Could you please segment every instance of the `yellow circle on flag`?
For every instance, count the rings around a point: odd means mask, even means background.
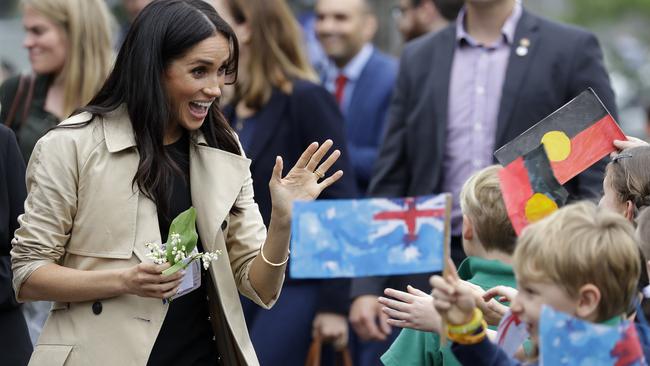
[[[541,141],[544,145],[547,154],[550,161],[554,162],[561,161],[565,160],[570,155],[571,151],[571,140],[564,132],[560,131],[549,131],[542,137]]]
[[[553,212],[558,209],[557,205],[554,201],[544,194],[540,193],[534,193],[532,197],[526,202],[525,209],[525,215],[529,223],[532,223],[541,219],[545,217]]]

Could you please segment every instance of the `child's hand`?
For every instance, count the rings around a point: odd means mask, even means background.
[[[638,138],[630,136],[626,136],[626,140],[614,140],[613,143],[618,150],[610,154],[610,158],[612,158],[625,149],[634,147],[643,146],[648,146],[647,142]]]
[[[498,325],[505,314],[508,310],[508,307],[489,297],[485,298],[487,292],[481,288],[481,287],[466,281],[461,281],[462,285],[468,287],[472,292],[478,308],[482,311],[484,318],[489,325]]]
[[[450,324],[455,325],[466,324],[472,319],[474,310],[476,303],[471,289],[467,286],[463,286],[461,281],[457,275],[455,266],[451,260],[449,260],[449,274],[444,278],[440,276],[432,276],[430,280],[433,289],[434,306],[444,321]]]
[[[441,318],[433,306],[433,300],[432,296],[409,285],[406,292],[396,290],[389,288],[385,289],[384,294],[392,298],[379,297],[378,301],[383,305],[382,311],[391,318],[387,320],[389,325],[404,328],[409,328],[423,331],[440,333]]]
[[[496,286],[486,291],[482,298],[486,301],[495,298],[500,302],[512,302],[517,295],[518,291],[512,287],[504,286]]]

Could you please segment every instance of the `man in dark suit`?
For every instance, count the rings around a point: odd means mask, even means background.
[[[395,59],[375,49],[370,42],[374,36],[377,28],[377,21],[368,0],[319,0],[315,6],[316,17],[315,32],[330,62],[324,70],[319,70],[324,86],[334,94],[345,119],[346,136],[359,192],[365,194],[370,178],[372,167],[376,159],[380,142],[382,138],[392,91],[394,86],[397,70],[397,63]]]
[[[389,124],[376,166],[369,191],[372,196],[398,197],[452,192],[454,201],[452,224],[452,256],[458,263],[463,257],[460,234],[462,220],[457,202],[459,188],[473,172],[494,163],[492,152],[515,137],[589,87],[593,88],[611,113],[616,116],[615,101],[598,42],[594,35],[581,29],[552,22],[529,13],[515,0],[466,0],[465,7],[454,24],[435,34],[422,37],[407,45],[402,55],[396,88],[390,109]],[[430,289],[426,274],[385,278],[368,278],[353,280],[351,293],[355,299],[350,312],[351,321],[357,333],[366,339],[385,340],[390,338],[391,330],[376,300],[386,286],[404,291],[407,283],[426,291]],[[602,162],[564,185],[574,198],[590,198],[600,195],[604,166]]]
[[[14,232],[18,227],[17,217],[24,212],[23,206],[26,195],[25,174],[25,165],[13,132],[0,122],[0,330],[0,349],[4,351],[0,353],[0,365],[26,365],[32,352],[32,346],[24,316],[19,305],[16,301],[12,285],[12,275],[10,259],[11,242]]]

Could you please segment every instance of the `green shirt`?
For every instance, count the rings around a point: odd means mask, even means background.
[[[449,345],[441,349],[439,336],[433,333],[404,328],[386,353],[381,357],[381,361],[387,366],[430,365],[460,365],[452,353]],[[516,287],[512,266],[496,260],[488,260],[477,257],[468,257],[461,264],[458,270],[459,277],[464,280],[477,285],[486,290],[499,285]]]
[[[13,120],[10,127],[15,131],[22,154],[26,162],[28,162],[37,141],[46,133],[60,122],[59,118],[45,110],[45,102],[50,82],[50,77],[46,75],[38,75],[34,82],[34,88],[31,102],[28,107],[27,118],[23,120],[24,109],[28,86],[26,84],[21,96],[22,100],[19,103]],[[0,123],[4,124],[18,89],[20,76],[16,76],[6,80],[0,87]]]

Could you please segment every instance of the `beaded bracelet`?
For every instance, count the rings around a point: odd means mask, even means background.
[[[485,320],[481,320],[481,328],[482,328],[480,332],[476,334],[455,334],[448,331],[447,336],[450,340],[456,343],[464,345],[470,345],[475,344],[481,342],[485,338],[487,334],[486,330],[487,328],[487,324]]]
[[[448,334],[468,334],[472,333],[481,326],[483,319],[483,315],[479,308],[474,308],[472,319],[468,322],[464,324],[457,325],[453,325],[449,324],[448,327]]]
[[[285,260],[283,262],[279,263],[273,263],[268,260],[265,256],[263,252],[264,244],[263,242],[260,248],[260,253],[263,261],[267,264],[273,267],[280,267],[284,265],[288,262],[289,258],[290,250],[288,250],[287,256]]]

